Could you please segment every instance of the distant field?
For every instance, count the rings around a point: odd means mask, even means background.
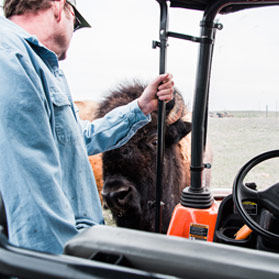
[[[234,178],[241,166],[253,157],[263,152],[275,149],[279,149],[279,116],[275,112],[266,114],[266,112],[230,112],[231,117],[218,118],[214,117],[209,117],[209,129],[208,133],[210,141],[212,145],[214,155],[212,171],[212,187],[231,188]],[[279,159],[275,159],[267,163],[263,163],[259,168],[255,169],[254,177],[249,177],[249,182],[255,182],[260,186],[272,185],[274,183],[279,181]]]

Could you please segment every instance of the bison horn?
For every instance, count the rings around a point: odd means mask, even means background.
[[[178,120],[186,115],[187,113],[186,107],[183,99],[181,95],[181,94],[176,91],[174,95],[175,103],[174,107],[171,110],[168,115],[167,120],[167,124],[169,125],[174,123]]]

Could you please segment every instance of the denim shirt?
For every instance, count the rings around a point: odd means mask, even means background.
[[[37,38],[29,34],[20,27],[4,17],[0,17],[0,148],[1,155],[0,164],[0,189],[4,202],[8,225],[9,241],[14,245],[30,249],[59,254],[63,252],[63,245],[81,229],[104,222],[102,214],[102,210],[93,173],[87,156],[119,147],[127,142],[135,133],[139,129],[150,121],[150,116],[145,116],[139,108],[136,101],[113,110],[103,118],[92,122],[86,121],[82,122],[75,111],[67,83],[63,73],[59,68],[57,56],[38,42]]]

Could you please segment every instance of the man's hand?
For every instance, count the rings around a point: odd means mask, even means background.
[[[173,78],[171,74],[166,73],[166,74],[159,75],[156,79],[151,82],[145,89],[143,93],[138,100],[138,104],[140,108],[145,115],[149,114],[154,111],[157,110],[158,106],[158,99],[162,101],[166,101],[167,102],[171,100],[172,100],[173,96],[174,88],[174,83],[172,79]]]

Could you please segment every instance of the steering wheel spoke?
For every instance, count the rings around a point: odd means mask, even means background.
[[[248,187],[244,184],[242,182],[242,187],[241,185],[240,190],[241,200],[244,201],[252,201],[256,203],[259,203],[259,192]]]
[[[278,218],[279,218],[279,183],[277,183],[258,193],[259,197],[259,202],[261,205],[262,206],[271,212]]]

